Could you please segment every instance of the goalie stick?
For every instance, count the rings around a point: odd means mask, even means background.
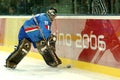
[[[38,27],[39,30],[42,35],[43,39],[47,45],[48,51],[49,52],[51,53],[44,55],[43,53],[42,55],[46,63],[51,66],[54,67],[58,66],[57,65],[61,64],[61,61],[57,56],[52,49],[51,45],[50,47],[49,41],[48,43],[47,41],[43,33],[43,32],[40,27],[34,15],[33,17],[34,21]],[[48,55],[54,60],[56,64],[55,65],[52,61],[53,64],[51,65],[49,61],[48,63],[49,60],[45,59],[49,56]]]
[[[43,38],[45,42],[47,42],[43,33],[35,17],[34,15],[33,17],[34,21],[36,25],[37,25],[39,30],[42,35]]]

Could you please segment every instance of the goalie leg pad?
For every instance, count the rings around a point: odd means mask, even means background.
[[[4,66],[11,68],[16,68],[17,64],[25,57],[30,50],[31,46],[31,44],[27,39],[23,39],[18,46],[17,49],[16,49],[10,54],[6,60],[6,65]]]
[[[39,43],[36,43],[37,48],[40,53],[43,57],[47,65],[51,66],[52,67],[56,67],[60,64],[62,63],[60,59],[58,57],[55,52],[55,48],[54,50],[53,47],[49,46],[47,46],[47,44],[40,45],[41,43],[42,42],[37,42]]]
[[[52,67],[56,67],[60,64],[62,63],[60,59],[58,57],[54,51],[54,50],[49,47],[42,53],[42,55],[45,61],[48,65]]]

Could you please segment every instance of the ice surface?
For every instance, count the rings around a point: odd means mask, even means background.
[[[8,56],[9,55],[8,52],[6,52],[0,51],[0,80],[120,80],[120,78],[117,78],[101,74],[97,73],[91,72],[84,70],[73,68],[68,68],[70,69],[62,67],[61,66],[57,68],[52,68],[46,65],[44,61],[36,59],[34,59],[29,57],[25,57],[20,63],[17,67],[16,69],[12,70],[13,69],[8,69],[4,67],[5,61],[5,60]]]

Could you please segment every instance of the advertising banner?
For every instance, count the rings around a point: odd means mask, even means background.
[[[62,57],[67,58],[69,58],[75,60],[87,62],[97,64],[109,66],[116,67],[120,67],[120,20],[116,19],[91,19],[67,18],[56,18],[55,22],[54,20],[52,31],[53,29],[53,33],[57,35],[57,54]]]

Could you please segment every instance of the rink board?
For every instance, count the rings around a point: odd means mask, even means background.
[[[58,40],[56,45],[57,51],[58,56],[59,56],[64,60],[64,64],[70,64],[75,67],[81,68],[82,69],[86,69],[92,71],[103,73],[115,76],[120,77],[120,73],[119,66],[120,68],[119,58],[119,54],[118,54],[120,51],[119,47],[120,25],[120,17],[118,16],[112,16],[110,17],[102,16],[63,16],[58,16],[53,23],[52,27],[53,33],[55,33],[57,36]],[[17,17],[2,17],[0,20],[1,25],[0,29],[2,32],[0,34],[2,37],[0,37],[0,44],[8,47],[6,48],[8,49],[2,47],[1,50],[5,50],[12,51],[11,49],[13,49],[14,45],[17,44],[17,37],[19,30],[23,23],[26,19],[30,18],[30,16],[26,17],[20,17],[15,16]],[[30,53],[29,56],[34,56],[32,57],[43,59],[40,57],[38,57],[37,50],[36,50],[32,48],[31,52],[36,52],[33,54]],[[112,40],[114,41],[116,42],[112,42]],[[113,43],[111,44],[108,43]],[[115,54],[114,52],[115,50]]]
[[[53,32],[58,36],[57,48],[57,53],[61,56],[67,58],[69,58],[75,60],[82,61],[90,63],[96,64],[113,67],[116,68],[120,68],[120,17],[118,16],[97,16],[92,17],[90,16],[86,17],[72,16],[60,16],[54,21],[53,26]]]

